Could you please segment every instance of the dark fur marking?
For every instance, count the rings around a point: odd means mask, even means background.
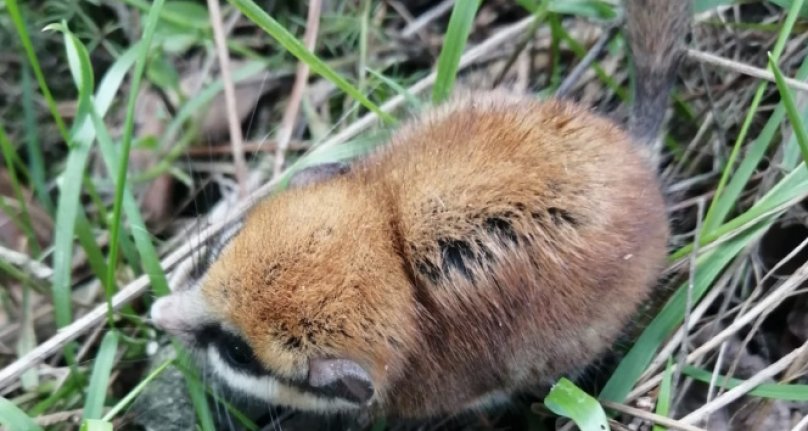
[[[451,239],[453,240],[439,239],[438,244],[441,251],[442,261],[442,269],[444,276],[447,276],[451,269],[454,268],[460,272],[465,278],[472,279],[472,272],[469,264],[477,259],[470,245],[466,241]]]
[[[569,211],[562,209],[554,207],[547,208],[551,218],[556,225],[569,224],[573,226],[578,226],[580,223]]]
[[[302,345],[302,341],[300,337],[294,336],[288,336],[285,342],[284,341],[284,346],[288,349],[299,349]]]
[[[491,235],[510,242],[514,244],[519,244],[519,236],[514,229],[512,223],[508,218],[502,217],[492,217],[485,220],[484,224],[487,230]]]
[[[419,273],[428,279],[431,283],[436,283],[439,281],[441,274],[438,268],[432,262],[427,259],[423,258],[416,261],[416,267]]]

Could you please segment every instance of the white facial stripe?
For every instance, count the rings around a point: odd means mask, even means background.
[[[285,384],[270,376],[253,376],[238,371],[229,366],[220,355],[217,348],[212,344],[207,347],[207,356],[212,369],[231,389],[268,402],[304,410],[323,412],[333,412],[355,410],[358,406],[345,400],[337,399],[326,399],[300,390]]]

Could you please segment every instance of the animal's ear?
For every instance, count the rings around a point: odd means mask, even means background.
[[[293,174],[289,182],[289,188],[303,187],[333,178],[349,172],[350,168],[348,164],[341,162],[333,162],[307,167],[299,170]]]
[[[368,373],[358,364],[352,360],[342,359],[311,359],[309,363],[308,384],[315,390],[325,397],[332,398],[341,398],[359,404],[367,404],[371,399],[374,392],[374,386]]]

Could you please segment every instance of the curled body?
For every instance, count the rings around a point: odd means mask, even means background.
[[[372,408],[392,416],[421,418],[482,408],[586,366],[607,350],[652,288],[665,260],[668,227],[651,145],[659,129],[667,98],[637,102],[658,118],[632,120],[630,133],[608,120],[569,102],[536,100],[500,92],[467,92],[400,128],[378,152],[347,167],[332,165],[310,168],[297,175],[291,188],[257,205],[241,225],[233,227],[213,253],[211,265],[191,284],[154,303],[152,314],[155,324],[189,343],[231,388],[271,403],[324,412]],[[655,74],[644,73],[638,61],[638,99],[652,89],[651,79],[667,92],[677,60],[674,49],[686,31],[689,9],[678,2],[630,0],[627,8],[632,50],[642,53],[633,18],[651,19],[645,8],[661,6],[672,49],[649,63]]]

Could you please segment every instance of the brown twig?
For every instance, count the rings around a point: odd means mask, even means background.
[[[798,359],[808,351],[808,341],[801,346],[771,365],[762,370],[742,383],[682,418],[681,422],[690,424],[698,422],[707,415],[720,409],[744,395],[760,384],[773,377],[788,368],[792,362]]]
[[[246,162],[243,150],[243,137],[237,112],[234,86],[230,71],[230,60],[225,38],[225,33],[222,23],[222,18],[218,0],[207,0],[214,36],[214,40],[219,61],[224,89],[229,130],[235,167],[235,174],[239,187],[239,197],[244,198],[247,194],[246,180],[247,176]]]
[[[598,57],[604,50],[609,41],[615,36],[620,28],[620,24],[615,24],[608,27],[596,42],[585,55],[582,59],[567,76],[558,88],[556,92],[556,97],[561,98],[566,98],[574,85],[578,82],[585,71],[589,69]]]
[[[774,75],[767,70],[756,67],[737,61],[724,58],[713,54],[692,49],[686,51],[688,57],[694,60],[732,70],[738,73],[766,80],[771,82],[775,82]],[[803,82],[789,77],[785,77],[785,81],[790,87],[794,89],[808,92],[808,83]]]
[[[191,157],[206,157],[214,155],[223,155],[232,154],[232,144],[230,143],[212,145],[207,147],[193,147],[186,149],[184,154]],[[253,140],[244,142],[243,147],[244,154],[251,153],[267,153],[276,151],[277,147],[277,141],[273,140]],[[309,149],[309,145],[306,141],[292,140],[288,143],[287,150],[298,151]]]
[[[637,408],[621,404],[603,400],[600,400],[601,404],[605,407],[615,411],[639,418],[647,420],[656,424],[662,425],[675,430],[684,431],[705,431],[704,429],[692,425],[686,424],[676,420]]]
[[[797,270],[785,281],[774,289],[746,313],[737,316],[732,323],[709,340],[688,354],[686,362],[692,363],[717,347],[749,324],[758,316],[766,311],[774,309],[779,303],[790,295],[808,279],[808,262]],[[633,399],[659,385],[662,379],[662,373],[658,373],[639,385],[628,395],[627,399]]]
[[[276,140],[277,144],[272,178],[276,179],[281,175],[286,153],[300,108],[302,97],[307,84],[309,73],[309,68],[307,63],[299,60],[296,72],[295,79],[288,103],[278,130]],[[304,36],[304,42],[305,46],[308,51],[313,51],[316,43],[321,11],[321,0],[311,0],[308,10],[306,28]]]

